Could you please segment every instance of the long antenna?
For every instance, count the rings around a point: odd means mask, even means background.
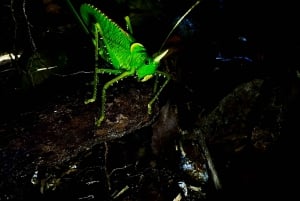
[[[187,10],[176,23],[173,27],[172,29],[167,36],[161,46],[159,50],[160,53],[161,50],[162,49],[169,38],[170,36],[182,21],[197,5],[201,2],[201,0],[197,0],[190,8],[190,9]]]
[[[86,25],[82,20],[80,16],[79,17],[78,13],[71,2],[69,1],[71,0],[66,0],[67,3],[73,13],[79,22],[83,29],[86,34],[91,36],[91,34]]]

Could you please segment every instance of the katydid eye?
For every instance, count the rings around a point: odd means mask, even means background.
[[[147,59],[147,61],[146,59],[144,63],[146,64],[144,65],[149,65],[150,63],[151,62]]]

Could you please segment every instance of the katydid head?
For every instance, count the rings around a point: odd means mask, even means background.
[[[136,68],[136,73],[139,81],[144,82],[152,78],[153,76],[156,72],[159,65],[161,59],[167,54],[168,50],[165,50],[165,51],[161,53],[157,56],[153,58],[148,56],[144,57],[144,61],[143,62],[140,66]]]

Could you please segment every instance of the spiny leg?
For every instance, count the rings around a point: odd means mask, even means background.
[[[86,104],[94,102],[96,100],[97,92],[98,81],[99,82],[98,76],[95,70],[94,74],[93,93],[92,98],[85,100],[84,103]]]
[[[84,102],[86,104],[91,103],[95,101],[97,97],[97,90],[99,79],[97,73],[98,68],[99,50],[99,29],[100,29],[98,24],[95,24],[94,27],[94,33],[93,43],[95,47],[95,65],[94,78],[93,89],[93,93],[92,98],[89,99]]]
[[[124,18],[126,23],[126,27],[130,34],[134,34],[133,33],[131,22],[129,16],[125,16],[125,18]]]
[[[98,68],[99,62],[99,55],[103,56],[103,55],[107,53],[104,51],[103,47],[101,48],[102,45],[100,43],[102,39],[100,39],[101,37],[100,32],[101,34],[101,28],[99,24],[97,23],[93,25],[94,27],[94,32],[93,30],[94,37],[92,41],[95,47],[95,69],[94,74],[93,93],[92,98],[89,99],[85,101],[85,104],[91,103],[95,101],[97,97],[97,93],[98,85],[99,81],[98,74],[105,74],[103,73],[118,75],[122,73],[123,71],[116,69],[104,69]]]
[[[115,78],[109,81],[103,86],[101,100],[101,110],[99,119],[96,121],[96,125],[99,126],[100,126],[105,117],[105,111],[106,97],[106,93],[107,89],[115,83],[116,83],[121,80],[125,78],[134,74],[134,70],[130,70],[132,71],[128,71],[124,72]],[[115,72],[115,70],[108,71],[110,70],[108,69],[106,69],[106,73],[109,72]]]
[[[171,78],[169,74],[159,71],[158,71],[155,73],[159,76],[162,76],[167,79],[165,81],[163,84],[157,92],[156,93],[157,87],[157,81],[158,81],[156,78],[155,83],[156,81],[154,88],[154,92],[156,92],[153,98],[149,101],[148,106],[148,114],[151,114],[152,112],[152,105],[154,102],[156,100],[163,89],[167,84],[170,80]]]
[[[121,74],[123,71],[116,69],[96,69],[95,72],[95,77],[94,79],[96,83],[97,81],[96,85],[94,85],[93,97],[92,98],[85,101],[85,104],[87,104],[95,101],[96,100],[98,83],[98,74],[102,74],[117,75]]]
[[[153,93],[156,93],[159,80],[158,82],[158,76],[155,76],[154,86],[153,89]]]

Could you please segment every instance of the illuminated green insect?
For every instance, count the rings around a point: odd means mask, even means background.
[[[143,82],[148,80],[155,75],[162,76],[166,79],[158,91],[156,91],[154,97],[148,102],[148,113],[151,114],[152,106],[153,102],[157,99],[162,90],[170,80],[170,76],[166,73],[157,70],[161,59],[165,56],[168,50],[163,52],[154,58],[149,56],[144,46],[136,41],[130,34],[126,32],[104,14],[99,10],[93,6],[88,4],[82,4],[80,8],[80,12],[83,22],[81,22],[84,28],[87,33],[92,33],[92,40],[95,47],[95,57],[96,63],[95,68],[93,98],[84,101],[87,104],[95,101],[97,96],[98,81],[98,74],[105,73],[116,75],[117,76],[103,85],[101,99],[101,111],[100,118],[96,121],[96,125],[100,126],[101,122],[105,119],[105,111],[106,93],[107,89],[115,83],[129,76],[136,76],[138,80]],[[108,69],[98,68],[98,55],[100,55],[103,59],[112,64],[113,69]],[[131,27],[128,20],[127,21],[129,29]]]
[[[157,70],[161,59],[167,54],[168,50],[166,50],[158,54],[154,58],[148,55],[145,47],[134,39],[130,34],[126,32],[98,9],[91,5],[86,3],[81,5],[80,10],[81,18],[77,13],[69,0],[66,1],[87,34],[91,35],[93,43],[95,47],[95,63],[94,86],[92,98],[85,101],[86,104],[90,103],[95,101],[97,96],[98,78],[98,74],[105,73],[116,75],[117,76],[103,85],[101,99],[101,109],[100,118],[96,121],[96,125],[100,126],[101,122],[105,119],[105,114],[106,92],[109,87],[123,79],[130,76],[135,76],[139,81],[143,82],[148,80],[154,76],[162,76],[165,80],[159,90],[156,90],[156,84],[154,90],[155,94],[149,102],[148,105],[148,113],[151,114],[152,110],[152,105],[159,95],[170,79],[170,75],[161,71]],[[111,69],[98,68],[98,59],[99,55],[106,61],[112,64],[113,68]],[[132,35],[132,31],[129,18],[125,18],[129,30]]]

